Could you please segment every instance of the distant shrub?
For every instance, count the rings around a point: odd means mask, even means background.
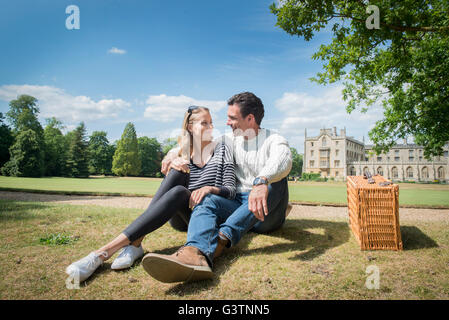
[[[301,177],[303,181],[319,181],[316,179],[321,179],[321,177],[320,173],[302,173],[302,175]]]

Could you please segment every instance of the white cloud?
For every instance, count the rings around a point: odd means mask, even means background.
[[[215,113],[227,106],[226,101],[203,100],[199,100],[182,95],[176,96],[168,96],[164,94],[159,95],[153,95],[148,97],[146,101],[147,106],[144,113],[145,118],[151,119],[163,122],[170,122],[178,119],[182,119],[189,106],[194,105],[204,106],[210,109],[212,117],[215,122],[216,118]]]
[[[119,49],[115,47],[112,47],[112,48],[108,50],[108,53],[116,54],[120,54],[121,55],[126,54],[127,51],[123,49]]]
[[[4,85],[0,87],[0,99],[7,101],[15,99],[22,94],[30,95],[38,99],[38,104],[41,116],[45,118],[52,117],[71,122],[86,121],[118,117],[119,112],[130,109],[130,103],[120,99],[103,99],[96,101],[87,96],[74,96],[67,93],[62,89],[50,86],[24,85]]]
[[[283,116],[280,127],[280,131],[292,144],[297,146],[299,152],[303,152],[304,129],[307,129],[307,136],[313,136],[318,135],[321,128],[330,128],[337,127],[337,134],[340,134],[340,129],[346,127],[346,134],[360,140],[365,136],[367,139],[367,133],[374,125],[376,121],[383,118],[383,111],[381,106],[377,105],[370,108],[367,113],[362,113],[356,110],[349,114],[346,111],[346,105],[341,93],[343,87],[339,86],[330,88],[320,95],[313,95],[303,92],[287,92],[283,94],[281,98],[275,101],[275,107],[282,112]],[[369,142],[366,138],[365,142]]]

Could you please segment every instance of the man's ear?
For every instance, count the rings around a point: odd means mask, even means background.
[[[255,120],[255,118],[253,114],[249,114],[247,117],[247,119],[246,119],[248,124],[252,126],[253,125],[256,123]]]

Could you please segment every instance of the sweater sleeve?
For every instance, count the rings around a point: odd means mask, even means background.
[[[263,176],[267,178],[270,184],[281,180],[287,176],[291,170],[292,166],[292,157],[291,153],[290,148],[286,139],[281,136],[277,134],[270,137],[271,140],[269,145],[268,152],[268,158],[266,162],[264,167],[259,172],[258,176]]]

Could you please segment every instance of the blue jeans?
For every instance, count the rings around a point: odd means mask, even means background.
[[[268,214],[263,221],[259,221],[255,216],[248,208],[248,200],[249,192],[241,193],[237,193],[235,199],[231,200],[225,198],[214,194],[209,194],[204,197],[200,204],[197,205],[192,212],[188,228],[187,239],[186,245],[196,247],[205,255],[212,267],[213,256],[218,243],[218,231],[222,232],[230,241],[230,246],[234,246],[240,241],[241,237],[249,231],[260,233],[267,233],[275,230],[281,227],[285,221],[285,214],[288,203],[288,191],[287,178],[268,186],[268,196],[267,200]]]

